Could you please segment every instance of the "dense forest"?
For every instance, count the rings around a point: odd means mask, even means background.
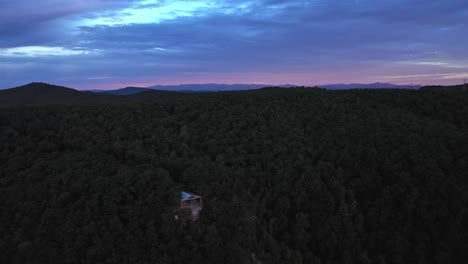
[[[333,91],[295,88],[285,89],[270,88],[252,91],[193,94],[141,103],[76,105],[13,106],[0,108],[0,263],[319,263],[323,264],[354,263],[466,263],[468,243],[468,97],[464,94],[453,95],[426,90],[363,90]],[[182,190],[203,195],[204,207],[198,221],[174,218]]]

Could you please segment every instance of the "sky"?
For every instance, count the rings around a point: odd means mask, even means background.
[[[203,0],[191,1],[169,0],[0,0],[0,88],[9,88],[35,81],[45,82],[81,89],[112,89],[125,87],[198,83],[235,83],[315,85],[337,83],[359,83],[388,82],[398,84],[459,84],[468,76],[468,0],[311,0],[307,1],[257,0],[251,1]]]

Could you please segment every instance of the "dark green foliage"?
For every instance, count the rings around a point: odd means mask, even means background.
[[[468,85],[466,84],[460,84],[462,85],[444,86],[425,86],[420,88],[420,90],[428,92],[439,93],[450,95],[456,95],[461,96],[463,95],[468,96]]]
[[[319,89],[269,89],[254,91],[190,95],[174,100],[152,104],[109,106],[55,106],[3,108],[0,113],[0,263],[331,263],[464,263],[468,257],[468,103],[466,98],[412,90],[373,90],[327,91]],[[204,208],[198,221],[175,221],[174,214],[181,189],[203,194]]]

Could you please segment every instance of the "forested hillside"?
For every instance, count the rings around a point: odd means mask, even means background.
[[[9,89],[0,90],[0,107],[25,106],[56,105],[108,105],[112,104],[116,105],[125,104],[151,102],[167,101],[182,97],[187,94],[177,92],[156,90],[141,91],[137,93],[128,93],[128,90],[118,90],[113,93],[102,92],[100,93],[95,93],[88,91],[80,91],[70,88],[42,83],[37,82]],[[144,89],[142,88],[129,88],[132,89]]]
[[[443,86],[425,86],[420,89],[423,91],[428,91],[437,93],[441,93],[451,95],[461,95],[468,96],[468,85],[466,84],[461,84],[463,85]]]
[[[466,263],[468,243],[468,97],[413,90],[368,90],[328,91],[320,89],[270,89],[251,91],[192,95],[153,103],[120,105],[11,107],[0,109],[0,263],[323,263]],[[198,221],[175,220],[174,211],[178,207],[180,191],[190,191],[203,195],[204,207]]]

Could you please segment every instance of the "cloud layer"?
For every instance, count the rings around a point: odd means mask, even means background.
[[[66,2],[55,0],[34,1],[30,0],[3,0],[0,6],[0,89],[34,81],[43,81],[80,88],[114,88],[129,85],[144,85],[217,82],[224,83],[261,83],[276,84],[289,83],[311,85],[328,83],[390,81],[396,83],[424,83],[447,84],[458,83],[468,76],[468,50],[466,46],[468,27],[468,3],[464,0],[439,1],[427,0],[321,0],[299,1],[266,0],[246,1],[215,1],[91,0],[71,0]]]

